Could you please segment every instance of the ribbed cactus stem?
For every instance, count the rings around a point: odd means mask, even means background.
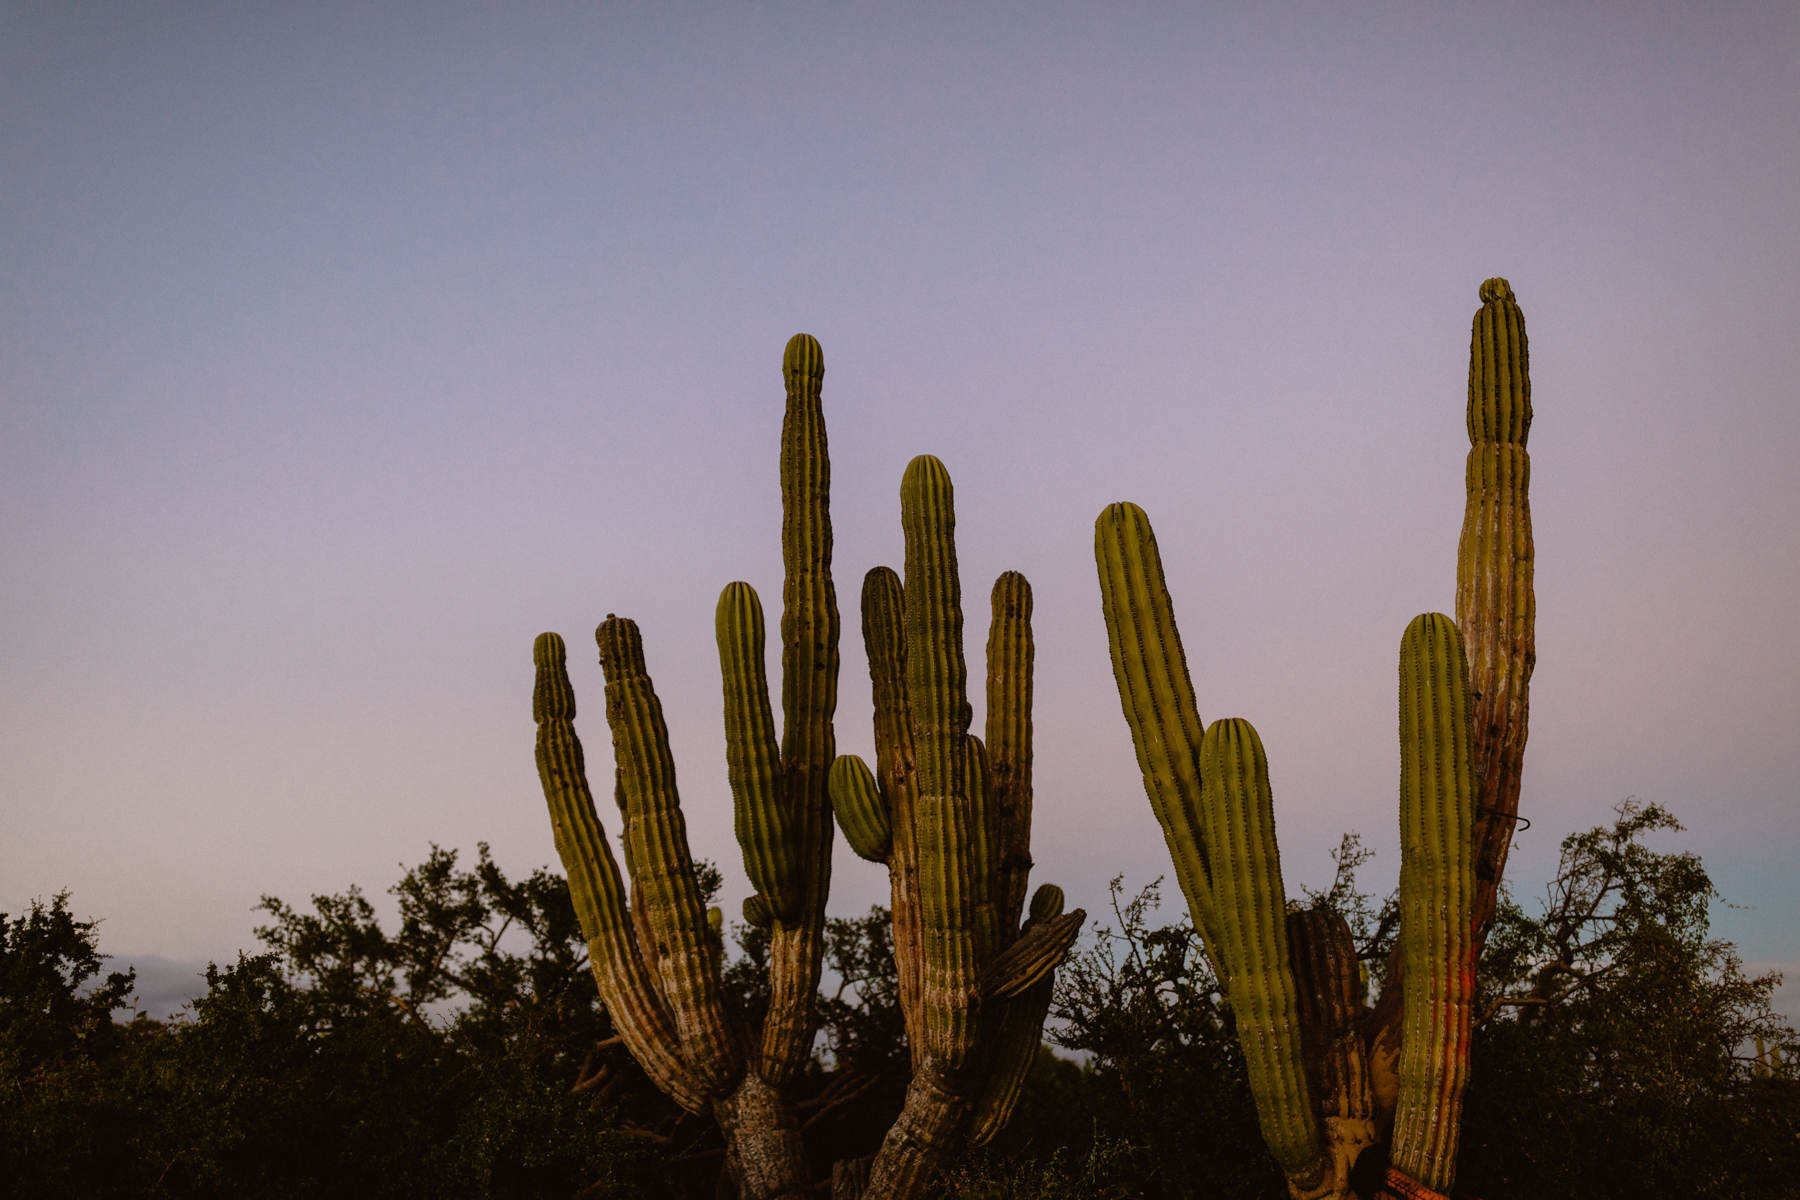
[[[893,892],[893,925],[901,1004],[913,1053],[913,1077],[901,1112],[872,1164],[864,1196],[876,1200],[921,1196],[938,1171],[965,1145],[983,1143],[1007,1123],[1036,1054],[1058,964],[1066,955],[1086,914],[1063,914],[1060,890],[1042,889],[1023,931],[1017,927],[1030,865],[1032,635],[1030,586],[1010,571],[995,584],[988,648],[988,745],[971,734],[951,478],[938,460],[923,455],[908,465],[901,488],[906,580],[881,567],[867,574],[863,593],[863,629],[870,667],[878,765],[874,776],[851,755],[833,766],[833,804],[850,841],[871,858],[882,847],[881,813],[892,835],[887,853]]]
[[[966,1064],[974,1046],[977,997],[976,889],[971,850],[975,829],[967,779],[969,722],[958,573],[955,554],[953,489],[948,472],[937,458],[925,454],[912,460],[902,479],[901,502],[906,564],[904,610],[908,651],[907,683],[918,775],[915,819],[922,929],[924,1034],[927,1054],[953,1072]]]
[[[923,948],[915,826],[917,778],[910,705],[907,696],[907,658],[902,579],[890,567],[874,567],[865,576],[861,597],[862,629],[870,676],[878,785],[887,805],[893,844],[889,858],[892,923],[899,999],[915,1069],[925,1051],[923,1004]]]
[[[1480,286],[1481,305],[1472,322],[1467,421],[1471,445],[1466,468],[1467,505],[1459,544],[1456,614],[1469,656],[1474,766],[1477,795],[1475,868],[1479,887],[1476,903],[1478,941],[1492,918],[1518,809],[1524,748],[1528,730],[1528,689],[1535,658],[1534,550],[1528,497],[1530,466],[1526,443],[1532,419],[1528,344],[1523,316],[1505,279],[1494,278]]]
[[[997,817],[989,792],[990,760],[983,740],[972,735],[965,740],[964,786],[967,794],[970,830],[968,854],[973,910],[974,950],[976,964],[987,964],[1004,943],[1000,929],[997,895],[1000,880],[998,867],[1000,834]]]
[[[835,754],[834,717],[839,669],[839,616],[831,573],[832,535],[829,510],[830,464],[821,397],[823,354],[816,338],[797,333],[783,352],[787,400],[782,432],[780,473],[783,515],[782,697],[784,720],[781,754],[790,808],[800,820],[803,871],[814,895],[810,899],[821,907],[828,889],[832,832],[826,778]]]
[[[1401,760],[1400,821],[1402,852],[1400,892],[1404,1026],[1391,1164],[1408,1176],[1441,1192],[1453,1183],[1463,1092],[1467,1082],[1474,964],[1472,843],[1474,800],[1469,723],[1468,673],[1462,640],[1454,622],[1444,614],[1423,614],[1410,623],[1401,643],[1399,696]]]
[[[802,897],[795,814],[791,812],[782,793],[782,774],[764,665],[765,625],[760,601],[750,584],[735,581],[722,591],[714,617],[723,684],[724,720],[729,784],[733,797],[734,831],[751,885],[768,900],[772,912],[792,921],[799,913]]]
[[[782,357],[786,400],[781,442],[780,475],[783,518],[782,706],[784,715],[781,748],[783,806],[793,827],[798,898],[790,920],[777,910],[769,948],[770,1001],[762,1032],[760,1067],[763,1077],[778,1087],[787,1085],[806,1068],[817,1023],[814,1007],[822,963],[824,909],[829,890],[833,828],[828,790],[829,769],[835,757],[834,717],[839,673],[839,616],[831,570],[833,544],[829,510],[830,466],[822,403],[823,353],[816,338],[799,333],[789,340]]]
[[[657,966],[663,995],[673,1015],[685,1060],[709,1089],[723,1093],[736,1082],[742,1067],[719,985],[719,952],[708,932],[703,901],[688,846],[662,708],[647,671],[641,637],[634,621],[611,616],[595,630],[606,681],[607,721],[612,733],[616,776],[625,811],[625,839],[636,886],[641,890],[660,954]]]
[[[991,622],[987,646],[986,741],[989,763],[987,800],[992,816],[997,875],[995,889],[999,926],[1008,940],[1020,922],[1031,868],[1030,839],[1032,808],[1032,691],[1035,648],[1031,628],[1033,600],[1030,584],[1018,571],[1007,571],[996,580],[991,595]]]
[[[1316,1184],[1322,1171],[1320,1131],[1309,1093],[1304,1065],[1299,1004],[1289,956],[1285,919],[1286,902],[1276,839],[1267,761],[1260,739],[1248,721],[1234,718],[1215,721],[1204,734],[1199,757],[1205,792],[1200,824],[1212,867],[1212,884],[1226,973],[1222,981],[1235,1018],[1263,1138],[1286,1176],[1301,1189]]]
[[[537,762],[559,856],[562,861],[600,995],[621,1038],[652,1080],[689,1112],[703,1111],[707,1098],[705,1088],[682,1061],[674,1022],[649,969],[638,952],[625,889],[595,808],[586,777],[582,745],[574,730],[575,696],[567,675],[565,641],[555,633],[543,633],[534,644],[535,683],[533,708],[537,729]]]
[[[1154,533],[1145,512],[1133,503],[1111,504],[1095,521],[1095,550],[1104,614],[1116,683],[1149,800],[1160,825],[1191,915],[1216,974],[1225,975],[1215,951],[1218,940],[1207,849],[1197,823],[1202,797],[1197,757],[1204,732]]]

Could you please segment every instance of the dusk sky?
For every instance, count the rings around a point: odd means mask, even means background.
[[[611,760],[591,631],[609,612],[637,618],[668,718],[693,848],[725,869],[728,913],[749,890],[731,833],[712,611],[722,585],[745,578],[778,607],[780,352],[797,330],[823,343],[843,645],[839,749],[868,754],[872,741],[856,596],[868,567],[901,562],[898,480],[912,455],[934,452],[954,475],[972,673],[979,676],[993,576],[1018,568],[1036,587],[1036,873],[1102,919],[1109,878],[1172,875],[1113,687],[1092,552],[1093,519],[1111,500],[1134,499],[1155,522],[1204,718],[1247,716],[1268,746],[1288,890],[1326,883],[1339,834],[1358,829],[1377,852],[1363,882],[1384,894],[1398,877],[1396,647],[1413,614],[1451,608],[1462,505],[1469,325],[1483,278],[1510,279],[1531,333],[1538,657],[1512,886],[1524,902],[1540,895],[1564,835],[1605,821],[1625,797],[1667,805],[1689,828],[1655,845],[1700,852],[1725,899],[1714,922],[1754,969],[1787,969],[1784,1011],[1800,1016],[1800,483],[1800,5],[1121,4],[844,5],[19,3],[0,5],[0,912],[67,890],[110,954],[185,970],[253,948],[257,898],[388,887],[435,842],[524,873],[556,858],[533,763],[531,640],[545,629],[567,637],[589,764],[604,798]],[[887,876],[838,841],[831,911],[850,916],[887,899]]]

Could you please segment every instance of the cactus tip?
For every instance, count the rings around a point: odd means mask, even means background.
[[[789,339],[784,352],[783,363],[784,374],[797,374],[820,380],[824,374],[822,349],[815,337],[801,332]]]
[[[1107,506],[1096,519],[1097,530],[1109,524],[1116,525],[1148,525],[1147,515],[1141,507],[1130,501],[1117,501]]]
[[[1060,915],[1064,911],[1065,899],[1062,889],[1056,885],[1046,883],[1038,887],[1031,899],[1029,909],[1031,919],[1035,921],[1046,921]]]
[[[921,454],[911,460],[905,470],[903,477],[903,486],[916,482],[927,476],[945,479],[949,478],[947,468],[936,456],[929,454]]]
[[[641,635],[634,621],[609,613],[604,621],[595,629],[595,640],[600,652],[600,659],[610,678],[613,670],[620,664],[634,661],[641,662],[643,654]]]
[[[551,667],[563,664],[566,660],[566,648],[563,638],[554,632],[543,632],[535,639],[533,651],[534,664],[539,667]]]
[[[1479,287],[1479,298],[1484,304],[1496,301],[1509,301],[1514,299],[1513,293],[1509,283],[1504,277],[1495,277],[1485,280]]]

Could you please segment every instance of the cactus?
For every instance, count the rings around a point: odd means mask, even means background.
[[[900,987],[916,1074],[903,1113],[867,1172],[840,1162],[834,1189],[874,1197],[917,1197],[951,1152],[993,1136],[1010,1114],[1034,1055],[1050,996],[1052,972],[1076,937],[1083,913],[1063,914],[1060,889],[1040,887],[1022,928],[1030,817],[1031,594],[1022,577],[1008,573],[996,586],[990,651],[988,746],[969,734],[950,478],[936,459],[916,459],[903,490],[908,582],[878,570],[865,582],[863,618],[875,688],[879,776],[853,756],[834,756],[839,620],[830,569],[829,462],[821,405],[822,353],[814,338],[797,334],[783,354],[787,394],[781,453],[783,516],[783,732],[778,742],[763,662],[766,632],[761,603],[748,583],[729,583],[715,608],[734,830],[754,892],[744,903],[744,920],[769,933],[770,1005],[756,1036],[732,1023],[721,995],[718,909],[706,910],[695,878],[661,706],[651,682],[637,625],[611,614],[598,630],[630,898],[596,813],[583,762],[563,639],[547,632],[534,645],[539,770],[559,850],[602,996],[625,1043],[655,1083],[690,1112],[711,1112],[726,1137],[728,1170],[746,1199],[798,1197],[812,1190],[792,1092],[812,1051],[834,815],[858,855],[888,863],[896,884],[893,916]]]
[[[711,1112],[726,1136],[728,1165],[744,1197],[800,1197],[812,1187],[790,1090],[811,1054],[833,829],[825,783],[833,758],[839,621],[830,571],[829,464],[821,405],[822,353],[813,337],[799,334],[788,343],[782,362],[787,394],[781,457],[783,512],[783,739],[777,743],[763,664],[764,620],[758,596],[747,583],[731,583],[721,593],[716,614],[734,827],[755,892],[745,903],[745,919],[769,930],[770,1007],[754,1041],[732,1023],[722,998],[716,912],[704,909],[689,851],[665,724],[634,622],[610,615],[595,633],[603,668],[631,902],[606,840],[587,784],[562,638],[543,633],[534,647],[539,768],[556,838],[602,997],[627,1046],[654,1082],[690,1112]]]
[[[906,573],[904,582],[888,567],[869,571],[863,588],[863,629],[871,676],[877,762],[874,772],[856,756],[841,756],[832,768],[832,804],[847,839],[860,856],[889,867],[901,1005],[912,1051],[913,1075],[902,1111],[871,1164],[862,1197],[918,1197],[945,1163],[965,1146],[982,1144],[1006,1124],[1037,1050],[1056,967],[1072,943],[1086,914],[1064,911],[1060,888],[1040,886],[1024,921],[1031,807],[1031,592],[1024,577],[1009,571],[994,584],[988,654],[986,739],[971,736],[951,479],[939,460],[921,455],[908,465],[901,488]]]
[[[1477,945],[1491,922],[1517,813],[1528,715],[1528,687],[1535,660],[1534,553],[1528,495],[1530,464],[1526,444],[1532,416],[1524,319],[1507,280],[1494,277],[1480,286],[1482,305],[1472,323],[1467,423],[1471,446],[1466,465],[1467,501],[1458,552],[1456,618],[1464,636],[1470,664],[1474,769],[1478,791],[1475,836]]]
[[[1387,1114],[1393,1118],[1387,1189],[1398,1196],[1434,1196],[1449,1190],[1453,1177],[1468,1059],[1473,963],[1493,907],[1517,806],[1532,648],[1531,551],[1524,442],[1531,418],[1523,320],[1504,279],[1483,283],[1470,354],[1468,501],[1459,551],[1457,617],[1423,614],[1408,626],[1400,652],[1401,939],[1387,988],[1373,1013],[1364,1014],[1357,998],[1359,965],[1342,918],[1326,911],[1285,912],[1265,755],[1252,727],[1241,719],[1202,724],[1152,529],[1142,509],[1123,501],[1104,510],[1096,522],[1096,558],[1115,677],[1145,783],[1198,933],[1236,1021],[1264,1137],[1296,1197],[1349,1197],[1349,1172]]]
[[[1413,1179],[1444,1192],[1453,1180],[1463,1092],[1467,1082],[1474,966],[1472,845],[1474,802],[1470,745],[1468,668],[1461,634],[1448,616],[1427,613],[1413,620],[1403,636],[1400,659],[1400,821],[1402,844],[1400,891],[1403,1012],[1405,1016],[1391,1166]]]

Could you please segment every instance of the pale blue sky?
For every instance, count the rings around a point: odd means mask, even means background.
[[[824,343],[845,646],[839,744],[871,742],[855,597],[866,568],[899,561],[898,477],[911,455],[936,452],[956,477],[972,650],[978,662],[992,576],[1020,568],[1038,592],[1037,872],[1095,910],[1113,873],[1139,884],[1169,869],[1112,688],[1091,553],[1092,519],[1112,499],[1136,499],[1156,521],[1205,715],[1253,719],[1270,750],[1288,886],[1323,882],[1338,833],[1358,828],[1380,852],[1367,879],[1384,891],[1396,877],[1394,652],[1412,614],[1449,607],[1460,518],[1468,325],[1482,278],[1510,277],[1532,332],[1540,656],[1514,885],[1535,894],[1564,834],[1602,821],[1626,795],[1674,808],[1730,901],[1717,923],[1754,964],[1800,965],[1800,738],[1796,281],[1800,268],[1800,12],[1792,4],[1474,5],[117,5],[0,3],[0,665],[0,911],[67,887],[113,953],[226,958],[251,942],[257,896],[384,888],[429,847],[489,841],[511,871],[554,858],[532,762],[530,640],[546,628],[570,638],[591,764],[610,763],[589,631],[610,611],[637,617],[670,719],[694,848],[725,866],[733,905],[746,889],[730,834],[710,612],[732,578],[778,596],[780,349],[800,329]],[[839,852],[833,910],[850,914],[886,898],[885,873]]]

